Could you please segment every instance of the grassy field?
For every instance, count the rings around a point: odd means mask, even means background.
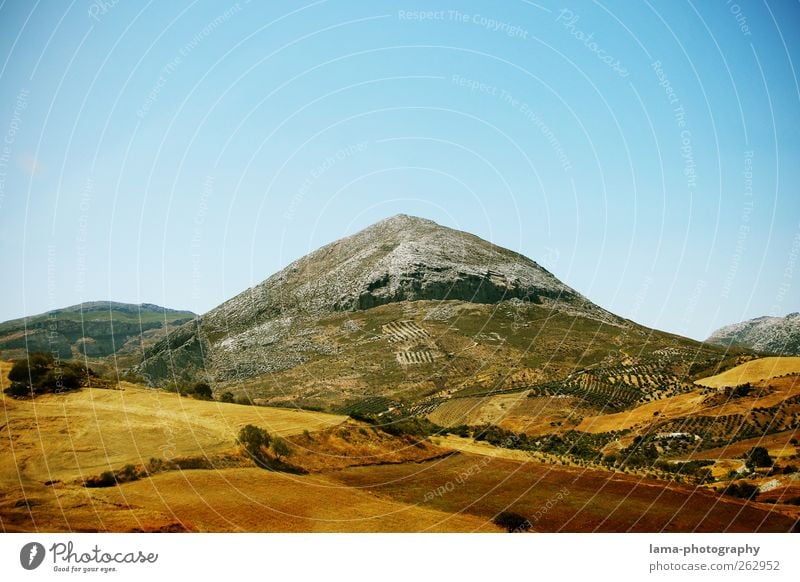
[[[669,532],[756,532],[760,531],[787,532],[793,527],[794,520],[773,510],[771,506],[744,502],[719,495],[704,489],[666,484],[629,475],[577,468],[554,466],[467,454],[463,454],[420,465],[393,465],[349,468],[336,473],[333,478],[344,485],[361,488],[389,499],[451,513],[465,513],[489,518],[504,510],[511,510],[528,517],[537,531]]]
[[[788,531],[793,525],[792,506],[750,503],[719,495],[708,489],[593,468],[572,466],[555,456],[493,447],[487,443],[451,436],[423,440],[407,435],[394,436],[345,416],[283,408],[256,407],[201,401],[122,382],[120,390],[88,388],[69,393],[44,395],[31,400],[0,399],[0,531],[336,531],[341,532],[498,531],[491,521],[499,511],[512,510],[527,516],[536,531]],[[287,460],[308,474],[294,474],[256,468],[235,445],[236,434],[244,424],[254,424],[286,439],[292,450]],[[154,458],[174,462],[166,471],[140,475],[138,480],[97,488],[83,487],[84,480],[128,465],[145,466]],[[548,397],[527,398],[517,393],[489,398],[493,412],[523,411],[549,419]],[[776,378],[745,401],[772,403],[798,392],[792,377]],[[697,389],[707,410],[725,410],[732,405],[712,390]],[[797,453],[785,445],[794,433],[780,433],[767,445],[775,455],[782,438],[785,458]],[[0,363],[0,388],[6,386],[9,363]],[[687,412],[695,403],[675,401],[675,414]],[[739,448],[719,452],[733,457],[751,442],[742,441]],[[652,409],[640,407],[639,416],[652,418]],[[660,403],[665,416],[670,415],[667,399]],[[179,460],[193,461],[186,466],[174,464]],[[780,484],[791,493],[792,483]]]
[[[392,532],[445,531],[452,532],[499,531],[489,520],[473,515],[454,515],[378,497],[368,492],[345,486],[320,476],[297,476],[265,471],[256,468],[203,470],[163,473],[152,478],[103,489],[50,488],[27,497],[30,507],[24,505],[3,509],[0,515],[3,531],[142,531],[259,532]]]
[[[276,409],[201,401],[155,390],[150,390],[123,383],[123,390],[89,389],[58,395],[46,395],[33,400],[14,400],[3,396],[0,417],[2,439],[8,444],[7,453],[0,456],[0,482],[5,487],[56,480],[68,480],[91,476],[107,470],[115,470],[126,464],[143,464],[154,458],[166,459],[180,457],[210,456],[235,450],[235,438],[242,425],[253,424],[262,427],[271,433],[284,436],[299,434],[306,430],[313,431],[341,423],[344,417],[316,412]]]
[[[699,385],[716,388],[727,386],[735,386],[747,383],[751,383],[788,374],[800,374],[800,357],[767,357],[750,361],[735,367],[720,374],[698,380],[694,383]]]

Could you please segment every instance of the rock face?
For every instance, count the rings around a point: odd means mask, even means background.
[[[441,226],[429,220],[399,214],[375,224],[351,236],[325,246],[296,261],[258,285],[239,294],[206,314],[199,320],[188,324],[152,348],[138,371],[155,380],[174,374],[180,376],[201,371],[218,380],[243,379],[296,366],[315,354],[330,354],[335,348],[315,340],[314,323],[327,314],[362,311],[392,303],[425,300],[453,300],[481,304],[491,304],[514,299],[619,326],[623,321],[595,305],[533,261],[519,254],[492,244],[473,235]]]
[[[723,327],[716,330],[705,342],[726,346],[738,346],[750,348],[758,351],[782,355],[800,355],[800,313],[792,313],[784,317],[773,317],[765,316]]]

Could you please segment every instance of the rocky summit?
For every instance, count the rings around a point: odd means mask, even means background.
[[[738,346],[752,349],[760,352],[781,355],[791,355],[800,356],[800,313],[792,313],[782,317],[774,317],[764,316],[723,327],[715,331],[706,341],[715,344],[725,346]]]
[[[514,298],[579,311],[590,316],[608,318],[610,314],[592,304],[533,261],[519,254],[497,246],[470,234],[441,226],[430,220],[404,215],[398,215],[377,223],[351,236],[325,246],[291,264],[259,285],[240,294],[204,316],[205,323],[227,328],[241,324],[249,325],[259,318],[292,313],[314,314],[335,311],[355,311],[395,302],[421,300],[457,300],[478,303],[493,303]]]

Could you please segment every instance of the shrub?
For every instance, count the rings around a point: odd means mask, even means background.
[[[219,400],[224,403],[234,403],[234,395],[229,391],[224,391],[220,396]]]
[[[98,476],[87,478],[84,482],[84,486],[88,488],[108,487],[113,486],[117,483],[115,475],[112,471],[105,471]]]
[[[272,447],[273,451],[278,459],[291,455],[291,449],[285,440],[277,437],[272,440]]]
[[[271,439],[269,433],[265,430],[250,424],[248,424],[240,429],[236,443],[243,447],[248,454],[257,462],[263,463],[263,449],[269,446]]]
[[[213,392],[211,387],[208,383],[204,382],[198,382],[192,387],[192,391],[195,397],[202,400],[213,400]]]
[[[758,446],[750,449],[745,455],[745,464],[751,470],[757,467],[770,467],[773,465],[773,461],[765,447]]]
[[[492,522],[510,533],[518,533],[527,531],[531,529],[532,525],[528,519],[517,513],[508,511],[504,511],[495,516]]]
[[[55,360],[52,354],[41,352],[33,352],[26,358],[16,360],[9,373],[10,387],[6,389],[5,393],[13,397],[33,396],[44,393],[78,389],[87,376],[87,371],[81,364],[74,362],[62,363]]]
[[[751,383],[746,383],[739,385],[735,386],[731,391],[731,396],[734,398],[738,398],[746,396],[752,391]]]
[[[750,483],[743,481],[730,483],[722,490],[723,494],[750,500],[755,500],[759,492],[758,487]]]

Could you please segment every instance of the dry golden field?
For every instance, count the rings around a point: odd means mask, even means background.
[[[749,361],[717,375],[697,380],[696,384],[709,387],[717,388],[725,386],[735,386],[746,383],[756,382],[788,374],[800,374],[800,357],[788,357],[767,357]]]
[[[789,531],[794,523],[786,507],[740,501],[694,486],[560,463],[555,457],[493,447],[485,442],[451,436],[422,440],[409,436],[393,436],[370,425],[333,414],[202,401],[124,383],[117,389],[85,388],[71,393],[42,395],[33,400],[0,396],[0,531],[214,531],[333,532],[500,531],[491,521],[498,512],[512,508],[532,517],[534,531]],[[244,424],[254,424],[284,438],[291,446],[290,462],[304,475],[256,468],[235,443],[237,433]],[[168,469],[140,474],[138,479],[102,487],[84,487],[85,480],[126,466],[149,467],[154,459],[172,463]],[[546,399],[521,399],[517,394],[491,400],[493,412],[525,410],[549,419]],[[632,411],[644,419],[656,404],[683,414],[696,406],[701,389],[679,400],[650,403]],[[789,378],[779,378],[760,398],[779,398],[797,390]],[[707,407],[725,407],[730,403],[705,402]],[[2,385],[10,366],[2,364]]]

